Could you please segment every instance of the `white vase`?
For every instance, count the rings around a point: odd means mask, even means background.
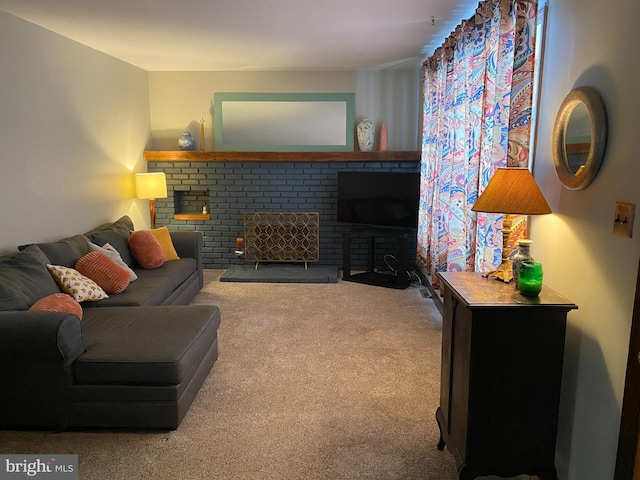
[[[530,249],[533,240],[525,239],[519,239],[518,242],[518,249],[516,253],[513,257],[512,264],[513,278],[517,288],[521,267],[523,262],[528,261],[533,261],[533,257],[531,256]]]
[[[360,151],[371,151],[373,147],[375,135],[375,128],[374,123],[367,119],[363,119],[363,120],[359,122],[356,128],[357,137]]]

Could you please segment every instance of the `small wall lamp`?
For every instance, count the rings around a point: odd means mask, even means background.
[[[506,282],[513,280],[512,264],[509,254],[509,245],[511,244],[512,222],[519,215],[535,215],[553,213],[536,183],[534,178],[527,168],[499,168],[490,180],[487,186],[474,205],[471,211],[504,214],[503,227],[502,231],[503,237],[502,262],[497,269],[482,275],[486,277],[493,276]]]
[[[153,173],[136,173],[135,176],[137,197],[141,199],[149,199],[150,211],[150,218],[151,228],[156,228],[155,198],[166,198],[167,196],[166,177],[164,173],[158,172]]]

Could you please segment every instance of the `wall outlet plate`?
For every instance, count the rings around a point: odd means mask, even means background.
[[[635,204],[633,203],[617,201],[615,207],[613,229],[613,233],[620,236],[628,238],[632,238],[632,234],[635,208]]]

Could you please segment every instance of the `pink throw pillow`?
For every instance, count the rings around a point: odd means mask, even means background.
[[[133,231],[130,236],[128,241],[130,250],[132,255],[142,268],[149,269],[157,268],[163,265],[166,259],[162,246],[153,234],[147,230],[141,230],[137,231]]]
[[[130,275],[128,271],[115,263],[104,254],[96,251],[97,252],[91,252],[85,255],[76,263],[75,268],[78,272],[94,281],[97,284],[108,294],[115,294],[123,292],[130,283]]]
[[[81,320],[83,315],[83,311],[81,306],[71,295],[64,293],[55,293],[40,299],[33,304],[29,309],[31,311],[47,311],[67,313],[75,315]]]

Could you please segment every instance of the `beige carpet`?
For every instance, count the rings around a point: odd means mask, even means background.
[[[395,290],[340,281],[336,284],[257,284],[218,282],[221,271],[206,271],[205,286],[192,303],[219,305],[222,315],[219,358],[179,430],[168,432],[0,432],[0,453],[78,453],[80,479],[386,479],[454,480],[456,475],[452,454],[436,450],[438,431],[433,415],[438,404],[441,333],[441,318],[431,300],[423,298],[417,289]]]

